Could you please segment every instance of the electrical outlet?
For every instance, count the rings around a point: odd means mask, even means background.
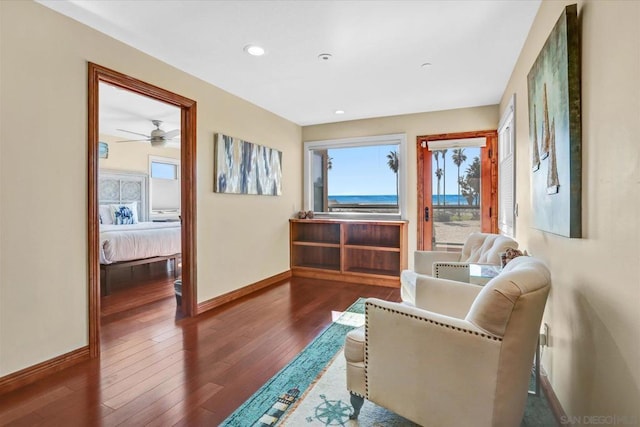
[[[548,346],[549,342],[549,327],[547,323],[544,323],[543,326],[539,339],[541,347],[542,346]]]

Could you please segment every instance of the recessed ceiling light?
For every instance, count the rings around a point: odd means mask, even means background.
[[[255,45],[248,45],[244,47],[244,51],[253,56],[261,56],[265,54],[265,49],[259,46]]]
[[[432,63],[428,62],[426,62],[420,65],[422,66],[420,67],[424,68],[428,68],[432,66]]]
[[[335,114],[343,114],[346,112],[343,110],[337,110],[336,109]]]
[[[329,60],[332,56],[331,54],[327,53],[320,53],[322,54],[318,55],[318,59],[325,61]]]

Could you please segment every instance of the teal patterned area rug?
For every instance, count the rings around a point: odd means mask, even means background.
[[[357,421],[348,419],[352,410],[346,385],[346,365],[342,350],[346,334],[351,330],[364,324],[364,298],[361,298],[342,314],[323,332],[286,366],[275,375],[223,422],[221,426],[250,427],[279,426],[281,427],[320,426],[379,427],[417,426],[415,424],[366,400]],[[534,396],[530,394],[521,427],[549,427],[557,425],[544,396]]]

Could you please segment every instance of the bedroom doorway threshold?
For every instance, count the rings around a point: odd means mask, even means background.
[[[190,99],[118,72],[93,63],[88,63],[88,275],[89,349],[92,358],[100,356],[101,304],[100,273],[98,180],[99,162],[99,84],[104,83],[178,107],[180,111],[181,122],[180,131],[181,224],[182,274],[182,299],[181,310],[183,316],[190,317],[197,315],[196,278],[196,246],[195,237],[196,225],[195,220],[196,198],[196,102]]]

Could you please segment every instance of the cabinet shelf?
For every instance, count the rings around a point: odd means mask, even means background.
[[[407,268],[406,229],[406,221],[365,221],[324,219],[298,220],[292,219],[290,223],[290,259],[293,276],[312,277],[376,285],[399,287],[400,271]]]
[[[346,249],[355,249],[372,251],[391,252],[400,252],[401,248],[393,247],[378,246],[358,245],[344,245],[343,247]]]
[[[388,276],[393,276],[393,277],[397,276],[397,272],[394,270],[385,270],[365,268],[358,267],[354,267],[345,271],[345,273],[355,273],[371,275]]]
[[[338,265],[323,264],[311,263],[304,263],[302,264],[297,265],[297,268],[299,268],[317,270],[328,270],[340,272],[340,266]]]
[[[309,246],[333,248],[339,248],[341,244],[337,243],[330,243],[318,242],[302,241],[299,241],[295,242],[291,242],[292,245],[297,246]]]
[[[319,243],[340,245],[340,223],[319,222],[308,220],[300,220],[295,227],[290,227],[291,235],[291,241],[296,242]]]

